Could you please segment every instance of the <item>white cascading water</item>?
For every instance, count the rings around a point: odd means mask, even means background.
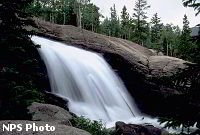
[[[34,36],[32,39],[35,43],[41,45],[39,52],[46,65],[50,81],[52,93],[67,98],[69,102],[69,107],[70,111],[80,116],[81,115],[90,118],[90,119],[101,120],[107,123],[119,120],[127,120],[135,116],[139,116],[139,112],[132,99],[122,82],[117,76],[111,68],[101,56],[95,53],[84,50],[53,41],[43,38]]]
[[[157,119],[142,116],[136,106],[132,98],[125,87],[122,82],[103,58],[98,54],[81,49],[77,48],[61,43],[36,36],[32,36],[32,41],[36,44],[42,45],[38,50],[40,54],[46,65],[51,86],[51,92],[54,94],[67,99],[69,102],[68,106],[71,112],[72,112],[79,116],[84,116],[90,119],[95,120],[101,120],[105,123],[107,127],[112,127],[116,121],[122,121],[137,124],[151,123],[153,125],[157,127],[163,127],[157,121]]]

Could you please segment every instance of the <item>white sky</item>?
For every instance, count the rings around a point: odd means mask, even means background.
[[[152,7],[147,11],[148,13],[148,20],[157,12],[159,17],[161,17],[162,23],[166,24],[167,23],[172,23],[175,25],[180,25],[178,26],[182,27],[182,22],[184,14],[186,14],[188,17],[189,22],[190,20],[190,27],[192,27],[200,23],[200,14],[197,16],[195,16],[195,12],[196,13],[193,9],[194,8],[185,8],[182,4],[182,0],[147,0],[147,3]],[[116,5],[116,9],[118,14],[118,17],[121,13],[122,9],[124,5],[126,6],[129,13],[132,16],[135,3],[136,0],[92,0],[90,1],[99,7],[100,7],[100,12],[105,16],[110,17],[110,7],[114,4]]]

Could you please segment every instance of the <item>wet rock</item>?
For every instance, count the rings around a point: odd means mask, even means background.
[[[151,125],[139,125],[131,124],[127,124],[123,122],[116,122],[116,134],[119,135],[165,135],[163,134],[167,135],[168,133],[165,131],[157,128]]]

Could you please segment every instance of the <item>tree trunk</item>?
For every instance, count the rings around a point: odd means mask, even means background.
[[[78,6],[78,27],[82,28],[82,24],[81,15],[81,1],[79,1]]]
[[[63,10],[64,8],[63,17],[63,25],[67,24],[66,23],[66,13],[65,8],[66,10],[66,4],[65,0],[64,1],[63,8],[64,6]]]

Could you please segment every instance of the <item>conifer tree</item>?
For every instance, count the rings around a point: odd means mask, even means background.
[[[186,7],[193,7],[195,11],[196,10],[197,11],[196,16],[200,13],[200,1],[196,0],[181,0],[183,1],[183,5]]]
[[[111,14],[110,22],[111,20],[110,26],[111,24],[110,28],[111,30],[110,29],[111,35],[111,36],[118,37],[120,37],[120,26],[119,19],[117,15],[117,11],[116,10],[115,5],[114,3],[113,7],[110,8]]]
[[[126,6],[124,6],[121,13],[121,26],[122,38],[127,39],[131,38],[130,37],[130,32],[131,28],[130,23],[130,17],[128,11],[127,13],[127,9]]]
[[[128,26],[128,24],[130,17],[128,11],[127,13],[127,9],[126,6],[124,6],[121,13],[121,20],[122,18],[121,23],[122,27],[125,27],[127,24]]]
[[[186,59],[187,59],[190,54],[189,53],[193,46],[193,42],[192,44],[191,39],[190,33],[191,35],[191,30],[189,26],[189,22],[187,17],[188,16],[184,15],[183,22],[183,28],[182,33],[180,39],[180,43],[178,49],[179,54],[181,58]]]
[[[27,19],[27,14],[23,12],[23,10],[27,5],[31,3],[32,0],[14,0],[16,1],[10,0],[1,0],[0,5],[0,21],[1,19],[0,27],[1,31],[0,34],[1,40],[0,38],[0,43],[1,45],[5,45],[6,43],[6,46],[11,45],[13,45],[13,40],[25,40],[29,39],[28,36],[29,33],[28,32],[25,28],[25,26],[30,24],[31,23],[30,20]],[[7,42],[11,42],[10,44]],[[15,45],[16,47],[16,44]]]
[[[160,42],[161,36],[161,32],[162,26],[160,18],[159,18],[157,13],[155,14],[154,14],[151,20],[151,25],[152,23],[151,30],[151,43],[153,44],[153,48],[158,49],[158,50],[161,49]]]
[[[37,72],[39,65],[39,56],[35,45],[31,41],[30,37],[32,32],[26,30],[26,26],[33,25],[32,21],[28,19],[28,14],[24,12],[26,8],[33,0],[0,0],[0,31],[1,29],[0,36],[0,75],[0,88],[1,92],[0,97],[0,119],[27,119],[28,115],[26,108],[30,104],[35,101],[41,101],[41,96],[42,98],[41,91],[37,88],[39,88],[38,82],[42,76],[41,73]]]
[[[137,0],[135,4],[134,12],[133,17],[135,24],[134,36],[133,41],[137,42],[139,44],[143,45],[145,41],[147,38],[147,33],[148,25],[146,21],[147,17],[148,18],[146,14],[148,13],[146,12],[150,7],[147,3],[147,1],[145,0]]]
[[[110,25],[111,27],[111,22],[108,17],[106,17],[103,22],[102,22],[100,26],[101,32],[103,34],[108,35],[106,36],[111,36],[111,30]]]

